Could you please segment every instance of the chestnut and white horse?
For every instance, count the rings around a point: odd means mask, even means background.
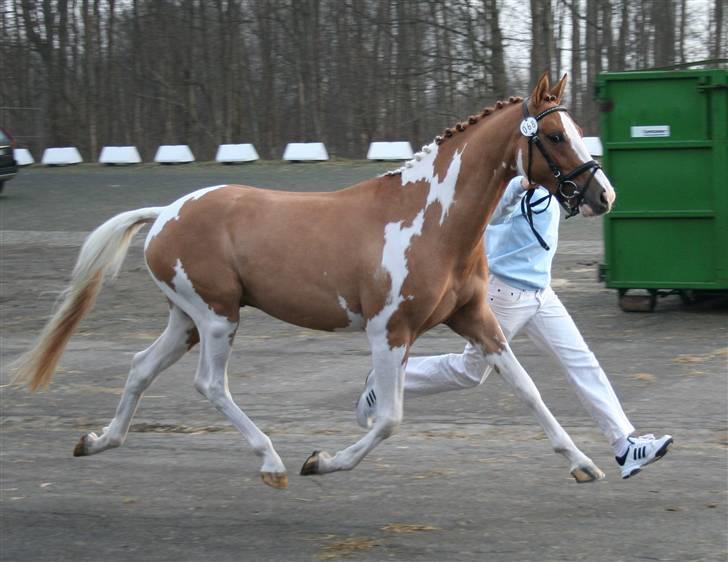
[[[482,240],[483,231],[509,179],[518,172],[547,187],[568,210],[595,216],[609,211],[615,195],[608,179],[591,158],[572,119],[559,104],[566,83],[566,75],[552,89],[545,74],[526,101],[514,97],[482,111],[436,138],[401,169],[333,193],[290,193],[232,185],[208,187],[194,192],[165,207],[144,208],[119,214],[98,227],[85,241],[59,307],[48,322],[34,347],[17,361],[18,378],[36,389],[48,384],[73,330],[93,305],[104,278],[117,274],[134,233],[151,222],[145,245],[146,264],[154,280],[170,303],[168,326],[149,348],[135,355],[115,417],[101,433],[84,435],[73,451],[76,456],[92,455],[123,444],[140,398],[155,377],[199,342],[201,349],[194,385],[243,434],[262,461],[261,478],[275,488],[287,487],[287,471],[271,441],[235,403],[228,389],[226,369],[242,306],[252,306],[295,325],[327,331],[360,329],[369,339],[377,380],[378,414],[373,428],[357,442],[333,455],[317,451],[304,463],[301,474],[319,474],[352,469],[377,445],[396,430],[403,417],[403,377],[409,349],[419,335],[442,322],[472,343],[536,415],[555,451],[565,456],[577,481],[584,482],[604,478],[600,469],[577,447],[544,404],[532,380],[514,356],[486,300],[487,269]]]

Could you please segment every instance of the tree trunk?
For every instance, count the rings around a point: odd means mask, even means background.
[[[531,48],[531,71],[530,78],[531,86],[535,85],[538,79],[543,72],[547,72],[551,74],[553,67],[554,54],[553,51],[554,40],[553,27],[553,17],[551,0],[530,0],[531,12],[531,29],[532,33]]]
[[[492,78],[492,82],[493,94],[500,99],[504,98],[509,94],[508,87],[509,87],[505,61],[505,54],[503,41],[503,37],[499,23],[499,8],[497,0],[484,0],[484,7],[487,20],[489,26],[491,51],[490,62],[490,67]]]

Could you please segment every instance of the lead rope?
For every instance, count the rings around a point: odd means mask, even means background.
[[[551,203],[552,195],[550,193],[534,202],[531,201],[535,193],[535,189],[531,189],[521,200],[521,210],[522,214],[526,219],[534,235],[543,249],[549,251],[550,247],[536,229],[533,220],[533,214],[542,214],[547,210]],[[548,201],[545,207],[539,210],[535,210],[533,209],[545,201]]]

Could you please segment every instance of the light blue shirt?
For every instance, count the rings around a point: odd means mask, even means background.
[[[551,279],[551,267],[558,241],[558,233],[560,214],[558,202],[552,197],[533,207],[533,224],[550,249],[546,250],[542,248],[521,210],[521,202],[526,193],[521,184],[521,177],[517,176],[510,181],[485,231],[486,252],[490,272],[510,285],[523,290],[534,290],[548,287]],[[550,194],[545,188],[538,186],[531,201],[535,202]]]

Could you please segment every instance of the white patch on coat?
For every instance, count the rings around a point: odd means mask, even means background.
[[[159,234],[167,223],[172,220],[179,220],[179,213],[184,204],[189,201],[199,199],[210,192],[226,186],[224,185],[218,185],[197,190],[180,198],[169,205],[163,208],[161,212],[149,230],[145,243],[145,251],[153,238]]]
[[[463,146],[460,150],[456,150],[448,167],[445,177],[441,180],[437,177],[434,164],[439,151],[439,145],[433,142],[426,148],[430,150],[418,153],[418,157],[401,169],[401,179],[402,185],[424,181],[429,184],[430,188],[427,196],[426,207],[435,202],[439,202],[442,209],[440,224],[444,222],[448,211],[454,201],[455,189],[462,162],[462,154],[467,145]]]
[[[180,259],[177,259],[174,268],[175,274],[171,281],[171,285],[161,281],[152,276],[164,294],[175,304],[181,309],[197,323],[205,319],[209,319],[219,321],[223,321],[229,325],[231,330],[235,329],[236,323],[231,322],[225,317],[217,314],[200,296],[196,291],[185,271]]]
[[[345,312],[349,320],[349,324],[345,327],[341,328],[337,328],[333,331],[361,331],[366,325],[363,315],[351,311],[346,300],[343,296],[339,295],[338,300],[340,306]]]
[[[404,221],[386,224],[384,235],[385,241],[382,256],[381,270],[389,276],[391,283],[389,293],[382,309],[367,322],[366,330],[370,337],[370,341],[383,339],[386,344],[387,337],[387,324],[400,305],[405,299],[401,292],[405,281],[409,273],[407,265],[407,252],[410,247],[412,238],[421,234],[424,223],[425,208],[417,214],[410,226],[403,226]]]
[[[380,271],[389,276],[391,282],[389,293],[383,307],[377,314],[367,321],[366,330],[371,342],[385,349],[389,349],[387,334],[387,324],[402,302],[413,299],[412,295],[405,297],[402,293],[402,288],[409,273],[407,261],[407,254],[413,238],[421,234],[423,227],[425,214],[430,205],[439,202],[441,209],[440,224],[442,225],[455,198],[455,190],[462,162],[462,154],[467,144],[454,152],[444,177],[441,180],[435,170],[435,162],[439,152],[439,145],[434,142],[426,146],[400,169],[402,186],[424,181],[430,186],[424,208],[420,210],[409,226],[404,226],[404,220],[385,225],[384,238],[385,240]]]

